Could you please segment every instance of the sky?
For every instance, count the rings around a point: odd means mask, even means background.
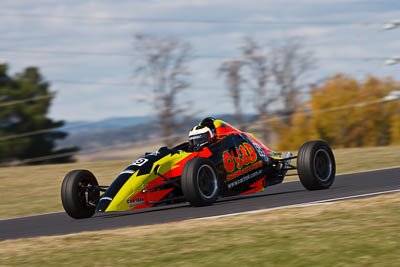
[[[150,89],[140,84],[133,74],[135,58],[133,43],[135,34],[150,34],[162,37],[174,37],[191,43],[196,57],[189,64],[191,88],[179,99],[179,103],[191,103],[192,113],[203,115],[234,112],[223,79],[215,74],[222,61],[239,55],[239,48],[244,36],[250,36],[266,47],[291,37],[302,37],[305,50],[313,53],[317,67],[306,77],[310,82],[342,73],[361,79],[369,74],[380,77],[391,77],[400,80],[400,64],[389,66],[384,64],[385,59],[400,55],[400,28],[384,31],[381,25],[392,20],[400,20],[400,0],[338,0],[334,1],[316,0],[277,1],[267,0],[248,0],[244,1],[222,0],[172,0],[168,1],[158,0],[139,1],[127,0],[112,1],[108,0],[87,1],[77,0],[62,1],[44,0],[1,0],[0,5],[0,63],[8,63],[11,75],[29,66],[37,66],[46,80],[50,82],[52,91],[57,93],[50,111],[50,117],[69,121],[82,120],[95,121],[111,117],[154,116],[153,105],[139,100],[150,94]],[[246,91],[244,101],[249,101],[252,92]],[[246,113],[255,112],[250,105],[246,105]]]

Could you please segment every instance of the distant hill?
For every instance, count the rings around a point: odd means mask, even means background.
[[[69,137],[57,143],[59,147],[78,145],[82,151],[85,150],[95,149],[127,143],[148,141],[152,139],[160,138],[161,136],[160,130],[154,118],[150,117],[127,117],[123,118],[111,118],[95,122],[75,121],[67,122],[63,130],[69,133]],[[175,134],[187,134],[193,126],[199,122],[203,118],[195,118],[181,128],[176,130]],[[213,117],[226,121],[235,125],[235,120],[233,119],[233,115],[227,114],[213,115]],[[257,118],[253,115],[246,115],[245,117],[247,121],[252,121]]]
[[[142,116],[143,117],[115,117],[109,118],[102,120],[93,122],[87,121],[76,121],[66,122],[64,126],[61,130],[67,132],[71,135],[83,135],[107,131],[112,130],[117,130],[131,126],[141,124],[152,121],[154,118]]]

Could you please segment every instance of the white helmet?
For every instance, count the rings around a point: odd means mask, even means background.
[[[201,148],[203,147],[213,143],[215,139],[215,136],[209,127],[197,125],[199,126],[196,126],[190,131],[188,140],[191,147],[196,151],[203,149]]]

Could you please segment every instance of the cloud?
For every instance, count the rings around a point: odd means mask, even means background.
[[[72,51],[118,53],[124,56],[72,54],[45,54],[0,52],[0,62],[11,63],[11,72],[17,72],[29,65],[39,66],[44,76],[49,80],[95,81],[107,83],[125,83],[133,80],[132,74],[134,58],[132,44],[135,32],[177,37],[192,43],[197,55],[211,56],[192,60],[191,65],[193,90],[179,101],[194,100],[193,109],[202,112],[219,113],[232,110],[222,78],[217,78],[216,71],[222,59],[236,56],[243,36],[250,35],[268,47],[272,40],[282,40],[290,36],[301,36],[305,38],[306,49],[314,52],[316,57],[326,58],[318,61],[318,68],[312,75],[316,78],[333,74],[338,71],[356,75],[366,72],[388,76],[399,72],[396,68],[381,68],[378,61],[342,60],[338,58],[347,58],[399,55],[398,29],[386,32],[381,30],[381,23],[400,17],[399,2],[393,1],[368,2],[359,0],[339,0],[334,2],[320,0],[284,1],[260,0],[237,1],[225,0],[185,0],[117,1],[82,1],[74,0],[55,3],[51,0],[21,1],[3,0],[2,5],[2,16],[0,48],[15,50]],[[103,86],[92,84],[71,84],[54,82],[51,89],[58,92],[50,114],[57,119],[97,119],[113,116],[145,115],[152,113],[151,106],[132,102],[132,95],[141,91],[140,87]],[[128,20],[129,18],[147,18],[151,21]],[[180,19],[193,21],[185,23],[176,20]],[[206,23],[192,23],[195,19]],[[251,23],[255,21],[276,23]],[[294,22],[280,24],[275,22]],[[333,22],[328,25],[321,22]],[[237,23],[223,23],[229,21]],[[30,16],[24,14],[37,14]]]

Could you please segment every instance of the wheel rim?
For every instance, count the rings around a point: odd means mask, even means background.
[[[197,183],[199,191],[202,196],[207,199],[211,199],[215,194],[217,190],[218,186],[217,183],[217,179],[214,171],[210,166],[206,165],[202,165],[199,169],[197,173]]]
[[[328,152],[324,149],[320,149],[315,153],[314,164],[315,168],[315,172],[318,178],[321,182],[327,182],[331,177],[333,166],[331,158]]]
[[[90,180],[86,178],[83,178],[79,181],[78,186],[78,200],[82,207],[90,207],[90,205],[88,205],[86,198],[86,194],[84,193],[88,192],[88,201],[92,201],[93,199],[93,195],[91,191],[92,190],[89,190],[93,185]]]

